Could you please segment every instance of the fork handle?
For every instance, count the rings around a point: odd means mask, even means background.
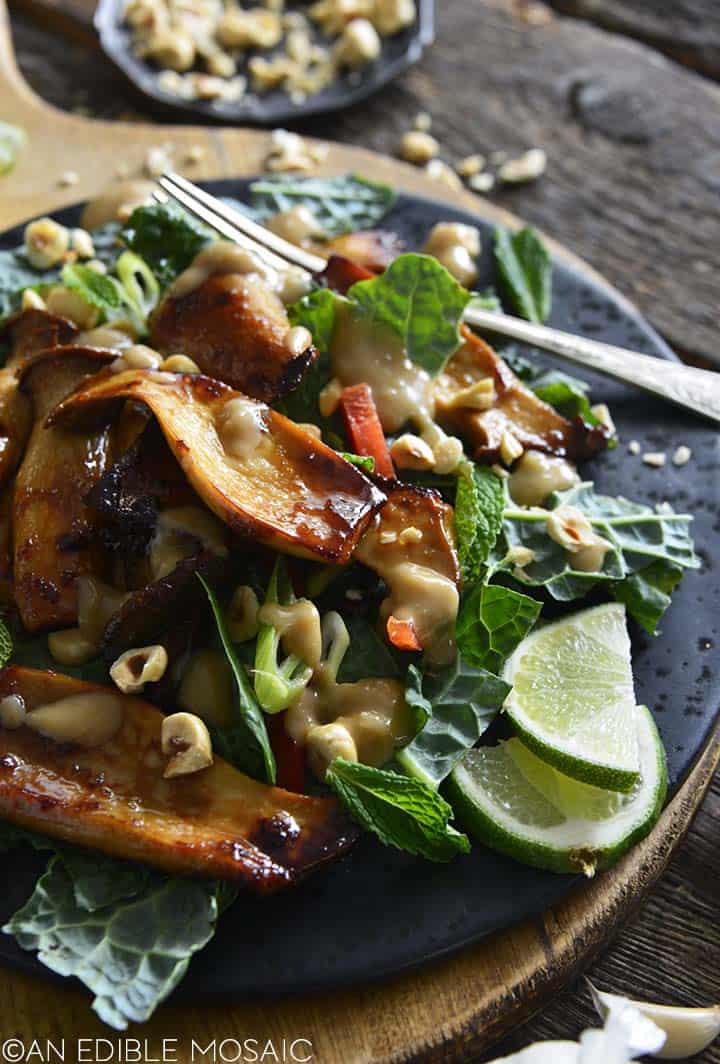
[[[584,338],[552,328],[532,323],[511,316],[469,307],[465,314],[465,321],[470,325],[504,335],[554,353],[560,357],[640,388],[714,421],[720,424],[720,374],[624,349],[616,346]]]

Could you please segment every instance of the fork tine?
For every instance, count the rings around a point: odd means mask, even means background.
[[[325,269],[327,262],[321,257],[313,254],[284,239],[176,173],[167,170],[159,181],[162,188],[172,193],[173,188],[193,197],[200,205],[212,211],[217,218],[231,225],[248,239],[264,247],[271,253],[312,273],[318,273]]]
[[[167,182],[161,177],[158,181],[163,191],[174,199],[186,209],[232,242],[244,247],[261,258],[272,268],[278,270],[287,269],[288,263],[261,245],[252,240],[236,227],[224,219],[216,215],[214,211],[195,200],[191,194],[187,193]]]

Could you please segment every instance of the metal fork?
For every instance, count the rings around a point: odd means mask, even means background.
[[[515,339],[551,352],[569,361],[639,388],[720,423],[720,374],[643,354],[523,320],[506,314],[487,311],[470,306],[465,312],[465,321],[471,326]],[[251,250],[276,269],[292,264],[315,276],[321,274],[327,266],[327,260],[287,241],[176,173],[166,172],[157,181],[163,191],[224,237]]]

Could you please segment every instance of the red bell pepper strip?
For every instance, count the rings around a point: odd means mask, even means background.
[[[375,461],[374,472],[384,477],[394,479],[395,471],[391,456],[370,387],[366,384],[357,384],[345,388],[341,395],[339,406],[344,422],[351,449],[356,455],[372,457]]]
[[[386,629],[390,643],[398,649],[406,651],[419,651],[423,649],[412,622],[408,620],[403,620],[391,615],[388,619]]]
[[[373,278],[376,274],[363,266],[343,256],[332,254],[329,259],[326,267],[320,277],[320,281],[328,288],[344,296],[349,288],[357,282]]]
[[[276,762],[277,774],[277,786],[292,792],[301,794],[305,792],[305,753],[303,747],[292,739],[286,731],[285,722],[286,712],[265,717],[271,745]]]

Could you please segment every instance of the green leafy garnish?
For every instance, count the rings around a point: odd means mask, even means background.
[[[338,683],[350,683],[369,678],[400,678],[401,670],[386,639],[381,638],[375,627],[362,617],[346,616],[344,620],[350,639],[349,646],[338,672]]]
[[[272,714],[284,711],[297,699],[312,677],[313,669],[294,654],[279,662],[281,638],[276,628],[269,624],[261,624],[258,632],[253,673],[255,693],[258,701],[265,711]],[[271,577],[265,599],[266,603],[288,605],[295,600],[282,558],[278,558]]]
[[[21,151],[27,143],[27,135],[22,128],[0,120],[0,176],[10,172],[13,168]]]
[[[57,974],[79,978],[95,996],[92,1008],[107,1025],[122,1031],[132,1022],[144,1023],[184,977],[191,957],[212,939],[220,909],[220,887],[212,882],[166,877],[98,855],[76,855],[69,859],[62,854],[54,857],[27,904],[13,916],[3,931],[14,936],[21,948],[38,952],[38,959]]]
[[[396,193],[390,186],[367,180],[352,173],[328,178],[298,178],[285,175],[264,178],[251,184],[252,206],[261,220],[300,205],[308,207],[317,220],[319,229],[328,236],[335,236],[363,229],[373,228],[395,204]]]
[[[556,600],[567,601],[583,596],[597,581],[618,582],[658,561],[683,568],[698,568],[700,563],[694,552],[689,530],[692,517],[686,514],[676,514],[667,503],[654,508],[623,499],[597,494],[589,481],[555,494],[548,499],[549,510],[570,505],[586,516],[597,533],[611,544],[604,557],[602,568],[599,572],[583,572],[572,569],[573,556],[547,534],[548,510],[509,507],[505,510],[500,548],[496,552],[495,569],[514,570],[514,564],[505,560],[502,552],[519,545],[534,552],[533,560],[522,566],[524,584],[544,587]]]
[[[432,374],[439,372],[460,343],[459,325],[470,295],[435,258],[425,255],[411,253],[398,256],[382,275],[369,280],[358,282],[349,289],[348,298],[374,327],[387,328],[401,338],[409,358]]]
[[[455,521],[458,554],[465,581],[478,579],[482,568],[493,548],[502,525],[505,502],[505,494],[502,480],[492,470],[464,460],[458,471],[455,499]]]
[[[81,296],[86,303],[99,309],[106,313],[120,308],[123,302],[119,283],[115,278],[99,273],[88,266],[77,263],[71,263],[63,267],[61,275],[62,285]]]
[[[363,456],[344,451],[339,452],[343,458],[351,464],[365,472],[373,472],[375,468],[375,459],[371,456]]]
[[[552,406],[565,417],[571,420],[579,416],[586,425],[598,426],[603,423],[592,411],[588,394],[589,387],[585,382],[559,371],[549,371],[541,375],[529,385],[537,396]]]
[[[541,324],[548,319],[551,308],[551,289],[552,265],[549,253],[543,241],[533,229],[527,227],[515,233],[503,228],[497,228],[495,232],[494,248],[495,264],[511,309],[529,321]]]
[[[10,659],[13,653],[13,642],[11,634],[4,621],[0,618],[0,668],[4,667]]]
[[[454,829],[449,822],[453,815],[453,809],[438,793],[421,781],[387,770],[379,769],[337,758],[330,765],[325,780],[339,797],[354,820],[361,826],[374,834],[386,845],[435,861],[448,861],[458,854],[470,852],[468,837]]]
[[[485,670],[473,668],[459,654],[454,663],[437,675],[423,675],[416,666],[409,666],[405,699],[417,715],[421,728],[416,737],[398,753],[397,760],[406,772],[436,790],[468,750],[475,745],[499,711],[510,689],[509,685]]]
[[[611,586],[611,593],[616,600],[625,604],[629,612],[640,625],[651,635],[656,634],[658,624],[671,602],[671,594],[682,577],[683,569],[667,561],[659,560]]]
[[[477,583],[462,599],[457,622],[456,634],[459,653],[464,660],[475,667],[487,669],[496,673],[500,671],[505,661],[534,626],[541,611],[541,603],[533,598],[501,585]]]
[[[213,745],[221,755],[254,778],[274,783],[276,779],[276,766],[263,715],[244,666],[240,661],[229,633],[217,596],[198,572],[198,577],[204,588],[211,606],[220,640],[234,677],[236,696],[236,718],[230,728],[212,728]]]
[[[0,322],[20,308],[21,293],[27,288],[53,283],[59,279],[58,269],[39,270],[31,266],[24,253],[24,249],[20,247],[16,249],[0,251]]]
[[[166,287],[185,269],[204,246],[217,238],[215,234],[180,208],[171,204],[157,205],[137,207],[120,233],[128,248],[142,258],[152,271],[162,287]]]

